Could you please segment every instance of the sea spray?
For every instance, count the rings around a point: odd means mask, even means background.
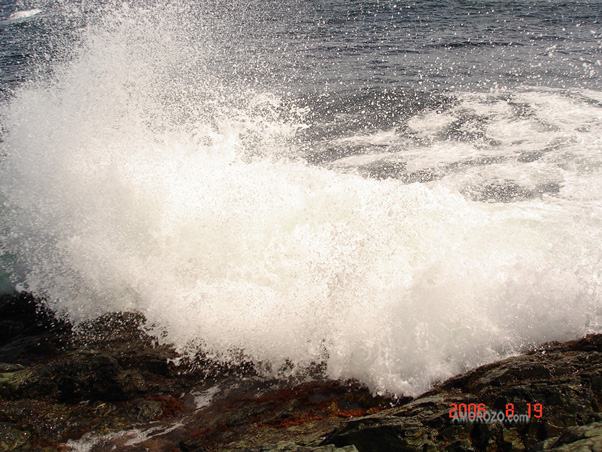
[[[4,126],[0,172],[3,248],[15,256],[13,276],[22,288],[44,298],[53,309],[76,322],[119,310],[138,310],[181,351],[193,353],[199,349],[220,360],[251,360],[270,373],[295,372],[319,361],[331,378],[357,378],[376,391],[417,394],[443,378],[545,341],[569,339],[600,329],[600,206],[596,198],[570,197],[572,183],[557,198],[543,194],[512,203],[476,202],[465,190],[470,171],[426,183],[405,184],[401,179],[365,177],[359,169],[310,165],[304,158],[307,148],[325,143],[303,143],[298,131],[316,126],[305,121],[306,110],[253,75],[261,65],[227,53],[225,40],[211,20],[195,17],[192,27],[183,16],[165,9],[123,7],[86,28],[70,60],[54,68],[52,78],[32,81],[19,88],[1,113]],[[423,155],[446,146],[468,154],[478,152],[479,141],[463,147],[442,134],[434,144],[423,140]],[[600,149],[591,135],[582,135],[588,148]],[[414,119],[414,136],[419,130],[425,114]],[[482,184],[477,166],[471,182]]]

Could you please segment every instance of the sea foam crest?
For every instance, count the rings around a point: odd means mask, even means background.
[[[299,113],[265,90],[250,86],[249,80],[223,78],[215,59],[220,53],[213,36],[191,39],[191,30],[176,25],[180,19],[151,11],[126,9],[87,30],[71,61],[56,68],[53,80],[33,82],[17,91],[2,115],[5,127],[0,174],[4,250],[15,256],[14,276],[24,288],[47,298],[49,305],[76,322],[116,310],[138,310],[182,351],[193,345],[222,360],[249,359],[274,372],[323,362],[332,378],[356,378],[378,391],[417,394],[435,381],[512,352],[525,345],[570,338],[600,329],[600,211],[584,215],[576,208],[535,201],[504,205],[475,203],[443,185],[403,184],[394,180],[375,180],[309,165],[299,158],[295,131],[303,126]]]

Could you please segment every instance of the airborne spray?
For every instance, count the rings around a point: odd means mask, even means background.
[[[239,10],[218,2],[211,6],[109,6],[79,30],[77,42],[42,75],[20,86],[2,110],[0,182],[3,250],[14,259],[13,277],[18,286],[46,299],[53,309],[76,322],[119,310],[139,311],[182,351],[202,349],[219,360],[249,359],[275,372],[286,364],[291,372],[322,361],[331,378],[357,378],[375,391],[418,394],[438,380],[537,343],[574,338],[600,329],[601,188],[600,165],[600,94],[592,91],[516,90],[512,95],[457,92],[440,96],[451,100],[428,104],[430,98],[387,92],[360,105],[341,101],[345,108],[321,110],[344,95],[313,79],[311,95],[305,96],[303,54],[287,49],[295,45],[314,51],[309,40],[305,43],[272,17],[259,17],[252,6]],[[382,121],[371,130],[353,127],[361,117],[369,120],[377,108],[390,108],[403,127]],[[408,104],[405,118],[394,110],[402,100]],[[267,29],[273,33],[271,48],[263,40]]]

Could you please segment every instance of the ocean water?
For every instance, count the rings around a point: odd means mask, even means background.
[[[329,378],[356,378],[378,393],[417,395],[448,376],[543,343],[602,331],[602,1],[527,0],[383,1],[101,1],[0,1],[0,225],[4,290],[27,290],[46,299],[49,306],[76,322],[118,310],[142,311],[155,335],[186,353],[201,351],[221,361],[251,361],[268,376],[290,376],[320,362]]]

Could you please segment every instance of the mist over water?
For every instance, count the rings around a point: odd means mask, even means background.
[[[570,339],[601,330],[602,198],[602,94],[600,90],[600,26],[588,5],[570,4],[564,16],[535,1],[516,14],[505,2],[491,22],[478,2],[446,20],[446,5],[433,2],[395,6],[391,3],[284,2],[277,7],[265,2],[213,2],[201,6],[184,3],[66,4],[28,5],[42,11],[3,25],[2,33],[32,39],[44,35],[48,43],[17,76],[7,70],[8,100],[1,105],[0,184],[3,259],[15,285],[44,298],[58,312],[77,322],[122,309],[142,312],[160,337],[187,352],[203,351],[220,360],[251,360],[268,374],[292,374],[321,361],[331,378],[357,378],[376,391],[416,395],[440,379],[546,341]],[[477,16],[470,33],[459,20]],[[506,33],[493,24],[514,19]],[[59,36],[63,26],[69,30],[70,42]],[[6,6],[2,14],[11,18],[16,8]]]

